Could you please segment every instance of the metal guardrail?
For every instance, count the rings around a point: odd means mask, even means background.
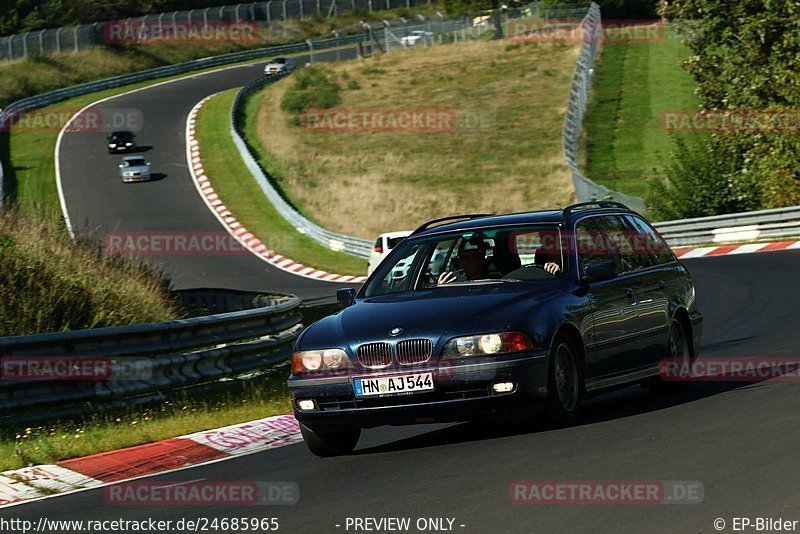
[[[689,246],[703,244],[721,244],[765,240],[800,236],[800,206],[791,207],[679,220],[655,223],[655,227],[672,246]]]
[[[300,299],[293,296],[275,298],[266,306],[239,311],[160,323],[0,338],[0,424],[84,413],[88,407],[129,406],[151,401],[177,390],[206,386],[222,378],[269,368],[289,359],[294,341],[301,331]],[[94,380],[36,379],[14,372],[14,364],[41,361],[63,361],[64,356],[76,362],[86,357],[105,365],[106,372]]]
[[[580,173],[578,164],[583,124],[589,96],[597,52],[600,43],[596,29],[601,23],[600,7],[593,1],[581,24],[585,28],[581,33],[583,37],[570,91],[563,129],[563,145],[566,161],[571,170],[576,197],[579,201],[604,200],[614,200],[619,201],[638,211],[645,212],[645,203],[643,199],[618,192],[597,184]]]
[[[431,5],[430,0],[271,0],[264,2],[242,3],[151,15],[65,27],[39,30],[0,38],[0,61],[16,60],[30,56],[76,52],[94,47],[115,44],[114,35],[119,32],[133,33],[138,37],[152,32],[175,35],[190,28],[197,30],[208,28],[219,22],[250,22],[272,27],[293,19],[328,18],[348,12],[368,12]]]
[[[70,98],[108,89],[209,68],[275,56],[317,51],[340,47],[364,38],[362,34],[350,35],[333,38],[325,37],[292,44],[280,45],[209,57],[108,78],[69,87],[22,99],[11,104],[0,111],[0,135],[9,135],[4,132],[6,123],[22,113],[57,103]],[[0,161],[0,210],[3,202],[3,167]]]
[[[310,237],[324,247],[348,253],[363,258],[369,258],[372,243],[366,239],[340,234],[323,228],[307,219],[285,200],[278,190],[273,185],[271,179],[258,163],[239,131],[241,107],[246,97],[255,91],[286,76],[280,75],[257,80],[243,87],[237,94],[231,109],[231,134],[235,144],[246,166],[266,196],[281,216],[291,224],[300,232]]]
[[[310,237],[322,246],[368,259],[373,242],[362,238],[337,233],[326,229],[307,219],[290,204],[273,185],[273,181],[258,163],[251,148],[247,145],[240,130],[240,116],[245,99],[252,93],[281,78],[276,76],[257,80],[245,86],[237,93],[231,109],[231,134],[235,144],[246,166],[268,199],[280,214],[300,232]],[[402,40],[404,36],[411,35],[416,31],[430,32],[432,37],[451,34],[447,42],[457,41],[459,33],[464,38],[481,36],[474,26],[475,14],[470,14],[441,20],[403,23],[401,27],[393,27],[387,24],[379,29],[372,28],[358,40],[352,42],[373,42],[387,50],[406,47]],[[506,27],[509,19],[531,16],[534,8],[536,15],[563,16],[575,16],[575,9],[548,8],[543,11],[537,3],[525,8],[517,8],[505,11]],[[427,47],[436,43],[436,38],[424,41]]]

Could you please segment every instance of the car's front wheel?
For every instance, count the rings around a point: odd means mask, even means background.
[[[312,429],[302,423],[299,423],[302,436],[309,450],[315,455],[321,457],[328,457],[348,454],[353,451],[360,437],[361,429],[349,427],[316,429]]]
[[[558,425],[563,426],[573,423],[578,416],[580,409],[580,402],[582,387],[580,368],[577,350],[574,343],[566,336],[555,340],[549,359],[547,397],[545,408],[546,414],[550,420]]]

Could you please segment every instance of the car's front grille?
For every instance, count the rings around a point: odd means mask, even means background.
[[[357,351],[359,362],[364,366],[370,368],[379,368],[386,367],[392,363],[392,345],[386,342],[378,342],[374,343],[370,343],[359,346]]]
[[[397,359],[398,363],[405,365],[412,365],[426,362],[430,359],[432,352],[432,343],[430,339],[411,339],[398,342],[396,347]]]

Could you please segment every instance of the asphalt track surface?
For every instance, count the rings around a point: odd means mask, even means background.
[[[527,428],[468,424],[385,427],[365,431],[353,456],[325,459],[314,458],[301,444],[156,477],[166,485],[184,481],[295,481],[300,486],[300,503],[286,507],[118,507],[104,505],[102,488],[2,510],[0,517],[28,519],[172,519],[204,517],[278,517],[282,533],[343,533],[346,517],[455,517],[455,532],[475,533],[560,532],[671,532],[682,533],[715,532],[714,519],[723,518],[730,533],[733,517],[768,517],[800,520],[798,472],[800,461],[799,384],[773,381],[753,383],[695,383],[686,391],[659,395],[634,386],[588,401],[578,425],[563,430],[534,425]],[[700,306],[706,321],[700,357],[795,357],[800,340],[800,284],[796,283],[800,252],[791,251],[707,258],[685,261],[695,278]],[[517,480],[697,480],[704,485],[704,503],[693,505],[511,505],[507,493],[510,482]]]
[[[179,235],[189,231],[198,235],[223,235],[226,231],[204,202],[195,187],[187,165],[185,131],[187,117],[193,106],[205,97],[218,92],[242,86],[262,76],[265,62],[196,75],[110,99],[93,108],[106,120],[132,112],[134,119],[128,123],[137,129],[137,142],[142,150],[138,153],[150,160],[156,181],[126,185],[119,180],[120,155],[107,154],[106,139],[108,132],[79,127],[63,136],[58,156],[60,165],[63,194],[74,232],[89,235],[101,243],[109,232],[141,232],[145,235]],[[149,255],[148,259],[169,274],[175,289],[214,288],[261,292],[278,291],[296,294],[308,301],[317,299],[332,300],[337,288],[348,286],[301,277],[276,268],[244,250],[238,254],[216,253],[185,255]],[[314,53],[314,61],[337,60],[337,51]],[[354,57],[355,49],[339,50],[338,58]],[[308,55],[296,58],[298,65],[308,62]]]

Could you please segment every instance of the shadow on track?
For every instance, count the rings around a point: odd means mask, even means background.
[[[753,382],[697,382],[687,389],[668,393],[656,393],[637,385],[614,391],[584,401],[581,418],[572,428],[590,425],[596,423],[644,414],[689,403],[740,388],[757,385]],[[558,430],[541,415],[528,420],[497,422],[486,420],[463,423],[389,443],[356,450],[353,455],[366,455],[486,440]]]

